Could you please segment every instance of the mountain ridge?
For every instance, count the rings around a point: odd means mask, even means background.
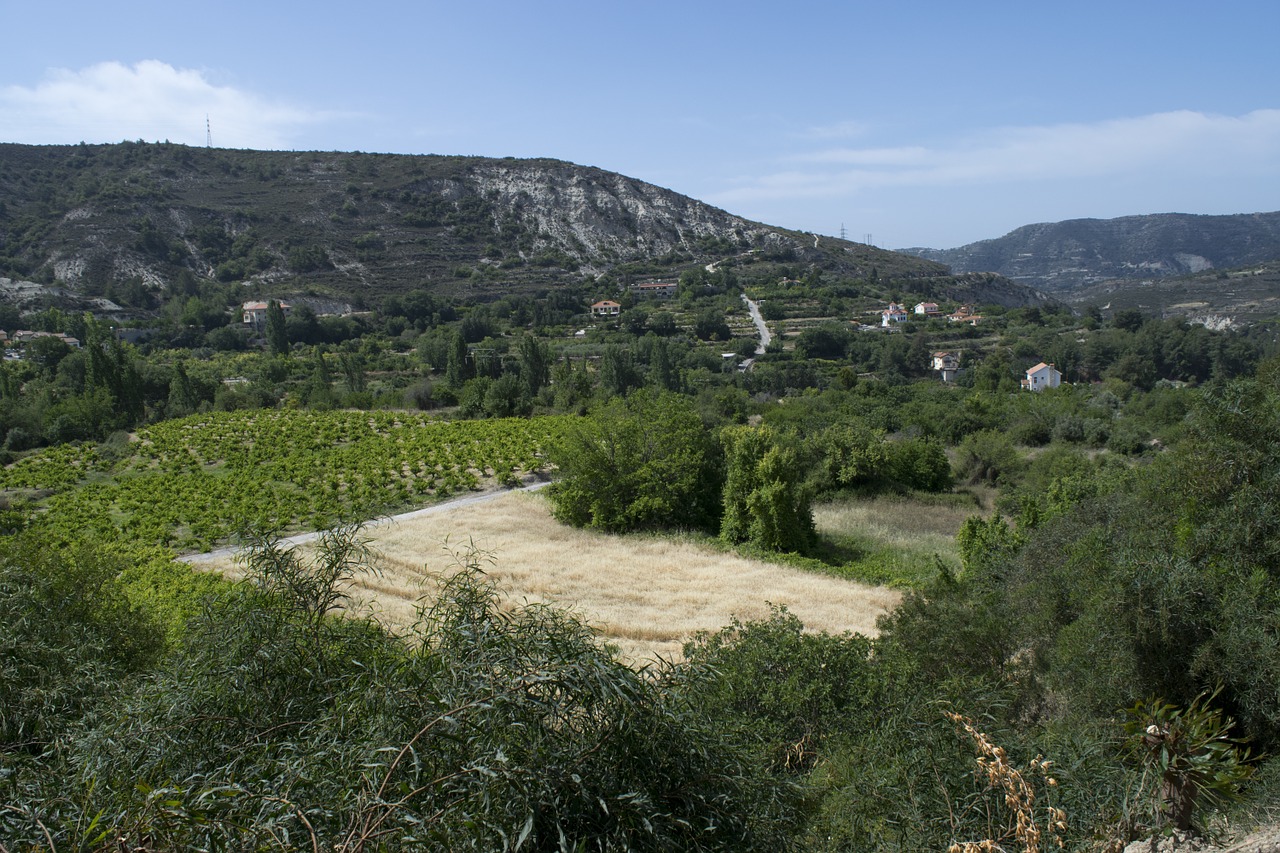
[[[1107,219],[1076,219],[1022,226],[1001,237],[943,250],[915,247],[900,251],[947,265],[953,272],[994,272],[1052,295],[1070,299],[1070,293],[1103,282],[1124,279],[1137,280],[1196,274],[1211,270],[1234,269],[1280,259],[1280,211],[1223,215],[1204,215],[1171,213],[1129,216]]]
[[[468,300],[484,300],[510,291],[673,277],[684,269],[711,264],[755,265],[785,275],[812,269],[855,280],[877,280],[905,291],[965,292],[970,285],[984,287],[988,298],[1012,306],[1046,303],[1046,297],[995,276],[953,276],[942,264],[877,248],[753,222],[667,189],[605,170],[559,160],[291,151],[276,152],[186,147],[168,143],[125,143],[111,145],[31,146],[0,143],[0,277],[61,287],[85,299],[107,298],[127,306],[145,305],[201,279],[243,283],[256,296],[308,293],[368,304],[420,287]]]

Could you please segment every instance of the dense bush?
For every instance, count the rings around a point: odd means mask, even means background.
[[[574,425],[550,453],[561,474],[549,491],[556,517],[569,524],[614,532],[661,529],[715,529],[720,517],[720,494],[723,477],[718,446],[688,399],[664,392],[645,391],[611,401],[592,415]]]
[[[710,675],[664,668],[639,673],[596,642],[588,626],[551,607],[504,608],[476,552],[464,552],[405,637],[391,636],[363,617],[334,618],[346,580],[368,566],[369,555],[354,528],[330,532],[309,560],[270,537],[257,540],[246,561],[247,581],[195,620],[182,646],[134,690],[119,683],[115,697],[77,737],[64,743],[63,760],[5,780],[19,795],[0,815],[0,834],[23,849],[52,840],[56,846],[142,838],[149,849],[256,849],[275,845],[355,851],[394,849],[493,849],[776,850],[785,847],[796,817],[796,787],[768,776],[761,759],[723,736],[710,716],[680,698]]]
[[[805,479],[805,472],[798,449],[788,441],[777,436],[767,427],[731,427],[723,431],[727,470],[723,494],[724,510],[720,531],[721,537],[731,543],[747,543],[771,551],[804,553],[812,546],[815,534],[811,505],[812,496]]]
[[[71,552],[55,549],[33,532],[0,540],[0,713],[0,756],[17,752],[39,755],[79,718],[151,664],[162,649],[162,629],[129,601],[119,576],[127,563],[101,548],[86,546]]]

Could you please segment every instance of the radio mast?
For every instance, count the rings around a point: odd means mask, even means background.
[[[208,114],[206,116],[206,148],[211,148],[212,146],[211,127]]]

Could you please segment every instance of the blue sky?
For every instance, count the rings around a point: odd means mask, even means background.
[[[1275,0],[1014,2],[698,2],[419,2],[308,3],[17,2],[0,0],[6,43],[0,54],[0,141],[42,144],[156,139],[203,146],[208,118],[217,147],[550,157],[622,172],[772,225],[872,241],[881,247],[954,247],[1034,222],[1166,212],[1221,214],[1280,210],[1280,3]]]

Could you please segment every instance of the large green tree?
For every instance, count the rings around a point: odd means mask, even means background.
[[[561,475],[550,491],[556,517],[570,524],[616,532],[675,528],[714,529],[719,520],[719,494],[722,481],[718,445],[704,425],[691,400],[666,392],[642,389],[623,399],[615,398],[571,431],[551,453]]]

